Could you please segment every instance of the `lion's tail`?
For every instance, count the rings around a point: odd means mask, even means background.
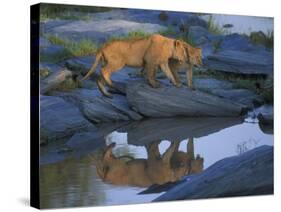
[[[87,74],[83,77],[81,81],[86,80],[91,74],[95,72],[97,66],[100,60],[100,58],[101,60],[103,56],[102,52],[98,52],[96,56],[95,62],[90,69]]]

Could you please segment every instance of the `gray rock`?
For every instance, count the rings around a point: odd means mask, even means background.
[[[41,96],[40,99],[40,140],[42,139],[43,141],[48,142],[54,141],[66,138],[72,135],[77,132],[86,131],[95,127],[83,117],[78,108],[71,104],[65,101],[61,97],[45,96]]]
[[[229,50],[248,51],[252,51],[252,52],[260,50],[265,50],[265,47],[264,47],[260,45],[255,45],[249,40],[248,36],[239,34],[238,33],[234,33],[222,37],[222,40],[220,48],[224,50]]]
[[[59,71],[63,69],[63,66],[56,64],[52,63],[42,62],[40,60],[39,69],[47,69],[52,73]]]
[[[228,158],[219,161],[201,173],[200,174],[187,176],[183,182],[173,187],[159,197],[154,200],[154,202],[175,200],[194,199],[209,198],[224,197],[239,196],[256,195],[273,194],[273,147],[267,146],[260,146],[241,155]]]
[[[159,18],[159,14],[163,11],[151,10],[135,9],[131,9],[124,12],[123,11],[123,15],[122,19],[131,20],[138,22],[147,23],[162,24],[160,25],[170,26],[170,27],[175,25],[179,26],[179,25],[183,24],[187,27],[194,26],[199,26],[207,28],[207,22],[198,16],[194,14],[183,12],[164,11],[167,16],[166,20],[161,20],[161,18]]]
[[[125,96],[115,94],[112,99],[103,96],[98,89],[88,90],[90,89],[77,89],[70,92],[54,92],[53,95],[59,96],[67,101],[72,103],[77,106],[87,119],[98,123],[101,122],[124,121],[135,120],[139,120],[143,117],[129,108],[127,101]]]
[[[212,36],[211,34],[206,28],[198,26],[193,26],[189,28],[188,32],[188,36],[193,42],[194,40],[195,45],[200,45],[204,44],[208,42],[210,42],[210,40]]]
[[[272,75],[273,71],[273,56],[272,52],[266,51],[262,51],[250,52],[235,50],[225,50],[208,56],[206,60],[204,60],[204,66],[209,68],[209,69],[235,73],[244,74],[259,74]]]
[[[256,109],[254,112],[257,116],[259,122],[259,126],[262,131],[267,134],[273,134],[274,132],[274,110],[272,105],[264,105],[261,107]]]
[[[64,52],[65,51],[64,47],[63,47],[59,45],[49,44],[46,46],[40,46],[40,54],[49,55],[59,54]]]
[[[156,89],[152,88],[143,81],[135,81],[129,83],[126,90],[128,102],[133,109],[139,113],[144,115],[148,117],[164,117],[183,116],[196,117],[200,116],[213,117],[236,116],[240,116],[244,109],[241,105],[203,92],[191,90],[185,87],[177,88],[173,86],[167,86],[161,85],[161,87]]]
[[[48,47],[52,45],[48,40],[42,37],[40,37],[39,40],[39,46],[40,48],[44,48]]]
[[[259,103],[261,104],[264,102],[261,96],[260,96],[256,94],[252,91],[245,89],[224,89],[218,88],[220,89],[214,89],[210,90],[210,93],[223,98],[228,99],[234,102],[236,102],[245,106],[245,107],[252,108],[253,108],[255,103]]]
[[[60,86],[65,80],[73,78],[72,77],[72,72],[66,69],[62,69],[62,70],[52,73],[51,75],[44,79],[40,81],[40,92],[41,94],[45,94],[53,90],[54,90]]]
[[[243,123],[243,118],[239,117],[227,117],[217,118],[213,117],[203,118],[187,118],[182,117],[178,118],[168,118],[150,119],[142,120],[137,122],[133,122],[117,130],[127,132],[128,138],[128,143],[134,145],[138,145],[142,146],[159,140],[180,141],[190,138],[197,138],[209,135],[209,134],[217,132],[225,128],[233,126],[239,124]]]
[[[210,78],[197,78],[193,80],[193,83],[195,88],[200,90],[201,89],[232,89],[233,85],[231,82],[225,80],[221,80]]]
[[[74,21],[64,22],[64,24],[56,25],[51,27],[45,26],[46,30],[45,29],[46,33],[54,34],[60,37],[66,38],[77,41],[83,39],[88,39],[93,41],[97,43],[102,43],[109,39],[110,37],[115,36],[120,36],[125,35],[132,31],[142,31],[148,33],[153,33],[165,30],[166,27],[158,25],[159,24],[141,23],[118,19],[112,20],[103,20],[81,21],[80,20]],[[46,23],[47,26],[54,23]]]

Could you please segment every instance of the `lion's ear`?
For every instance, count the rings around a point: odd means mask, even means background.
[[[181,45],[181,41],[179,40],[175,40],[174,42],[174,46],[177,47],[179,47]]]

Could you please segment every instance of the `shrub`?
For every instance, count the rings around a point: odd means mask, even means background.
[[[249,37],[252,43],[253,42],[255,44],[260,44],[266,46],[268,48],[272,49],[274,44],[274,35],[273,31],[269,31],[265,34],[264,32],[260,31],[256,32],[252,32]]]

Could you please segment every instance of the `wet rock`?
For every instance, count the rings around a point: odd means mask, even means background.
[[[196,90],[195,91],[185,87],[177,88],[174,86],[166,86],[162,84],[160,88],[155,89],[150,87],[146,82],[142,81],[133,81],[128,84],[126,92],[129,104],[134,110],[143,115],[149,117],[164,117],[183,116],[196,117],[200,116],[211,117],[236,116],[240,116],[244,109],[241,105],[231,101],[227,100]]]
[[[220,88],[216,89],[213,89],[209,90],[209,92],[215,95],[223,98],[228,99],[234,102],[244,105],[244,106],[249,108],[253,108],[255,103],[256,104],[259,103],[260,105],[264,102],[262,97],[256,94],[252,91],[245,89],[227,89]]]
[[[208,56],[206,60],[204,60],[204,66],[210,68],[208,69],[242,74],[257,74],[272,75],[273,71],[273,56],[272,52],[266,51],[257,51],[251,52],[236,50],[223,50],[219,52]]]
[[[221,130],[222,129],[243,123],[243,119],[240,117],[235,118],[231,117],[215,118],[216,117],[200,118],[170,118],[152,119],[142,120],[137,122],[133,122],[119,129],[118,131],[127,132],[128,138],[128,143],[134,145],[140,145],[142,146],[159,140],[180,141],[190,138],[197,138],[202,137]]]
[[[80,112],[78,108],[71,104],[65,101],[61,97],[45,96],[41,96],[40,99],[40,140],[48,143],[57,140],[69,137],[70,136],[77,132],[81,132],[87,130],[95,128],[91,123],[86,120]]]
[[[255,110],[255,114],[257,114],[257,117],[259,121],[259,126],[262,131],[267,134],[273,134],[274,132],[274,113],[273,106],[271,105],[265,105]]]
[[[199,174],[187,176],[183,182],[170,189],[164,194],[154,200],[154,202],[176,200],[210,198],[238,196],[273,194],[273,147],[267,146],[261,146],[238,156],[230,157],[219,161]]]
[[[54,92],[53,95],[59,96],[67,101],[72,103],[77,106],[87,119],[98,123],[101,122],[124,121],[135,120],[139,120],[143,117],[129,108],[126,98],[122,95],[115,94],[112,99],[103,96],[97,88],[92,90],[88,89],[77,89],[70,92]]]

